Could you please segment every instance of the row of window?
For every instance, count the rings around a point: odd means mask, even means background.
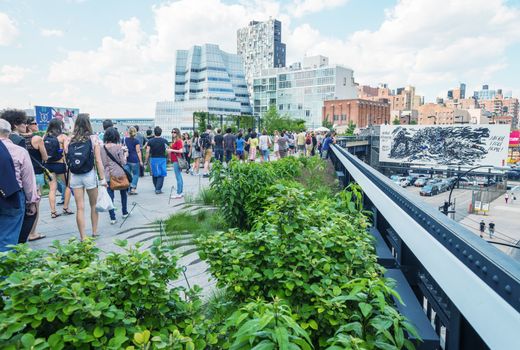
[[[213,111],[233,112],[237,112],[240,113],[241,111],[240,109],[230,108],[223,108],[213,107],[209,107],[208,110]]]

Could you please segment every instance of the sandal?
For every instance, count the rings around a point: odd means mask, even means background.
[[[75,213],[71,211],[70,212],[69,208],[63,208],[63,215],[72,215]]]
[[[59,214],[56,212],[51,212],[51,218],[54,219],[60,216],[62,215],[60,214]]]

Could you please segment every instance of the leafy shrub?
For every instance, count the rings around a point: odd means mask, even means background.
[[[226,341],[223,347],[233,350],[260,349],[297,349],[309,350],[313,348],[308,333],[294,320],[297,316],[292,314],[289,306],[276,299],[271,303],[267,303],[261,300],[249,303],[242,307],[230,316],[227,321],[225,327],[226,331],[230,334],[230,339]]]
[[[394,292],[382,276],[383,270],[377,263],[372,238],[366,231],[369,221],[356,204],[343,203],[342,198],[352,198],[352,188],[350,196],[345,193],[338,195],[336,199],[316,199],[314,193],[305,190],[300,186],[286,186],[279,184],[268,188],[269,197],[263,213],[259,214],[251,232],[243,232],[236,229],[201,237],[198,241],[202,258],[208,261],[212,275],[218,280],[218,286],[233,289],[237,302],[245,302],[251,298],[267,299],[277,297],[286,300],[295,312],[303,328],[310,331],[315,345],[325,346],[337,327],[359,321],[363,331],[361,339],[370,339],[378,334],[378,330],[371,326],[370,319],[398,313],[389,305]],[[347,207],[352,210],[338,210]],[[361,203],[356,199],[354,203]]]
[[[265,204],[266,190],[277,181],[283,179],[292,179],[298,175],[301,171],[301,163],[295,158],[289,157],[276,162],[264,163],[241,163],[232,161],[227,168],[218,163],[214,164],[211,174],[211,189],[215,192],[223,214],[230,227],[237,227],[241,229],[246,229],[251,227],[258,213],[261,212]]]
[[[157,343],[162,337],[169,339],[175,331],[184,338],[191,335],[190,340],[198,349],[205,346],[205,331],[200,320],[200,301],[197,296],[197,290],[185,290],[181,287],[171,288],[168,284],[179,277],[179,271],[176,266],[177,259],[170,249],[160,246],[157,240],[151,250],[141,252],[138,248],[127,248],[125,240],[117,243],[124,249],[123,253],[108,253],[105,259],[98,258],[98,251],[93,242],[82,243],[71,241],[68,245],[53,244],[54,252],[33,252],[25,246],[20,246],[19,252],[11,251],[0,256],[7,264],[2,264],[2,274],[8,277],[0,281],[3,303],[0,313],[0,341],[2,348],[13,349],[20,347],[39,349],[49,347],[53,349],[72,348],[97,348],[118,349],[144,339],[138,335],[147,330],[152,330],[151,335]],[[187,294],[188,300],[181,298],[181,292]],[[37,261],[23,260],[38,257]]]

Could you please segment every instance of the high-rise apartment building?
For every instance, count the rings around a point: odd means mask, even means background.
[[[505,123],[510,119],[512,127],[516,128],[519,120],[519,102],[517,98],[512,98],[512,91],[503,91],[502,89],[490,90],[488,85],[483,85],[481,90],[475,91],[474,96],[477,106],[487,113],[491,119],[490,123],[496,123],[498,120],[501,123]]]
[[[272,68],[285,67],[286,63],[286,45],[281,42],[281,34],[282,26],[281,22],[275,19],[270,19],[264,22],[254,21],[250,22],[248,26],[237,31],[237,53],[242,59],[244,64],[246,79],[249,89],[250,95],[252,95],[252,87],[253,77],[260,75],[262,70]]]
[[[291,65],[292,68],[279,68],[264,70],[261,76],[255,77],[253,81],[253,101],[254,115],[262,117],[272,104],[281,115],[287,115],[295,119],[303,119],[308,127],[315,128],[322,125],[322,108],[325,100],[344,99],[351,99],[356,98],[357,92],[353,76],[353,70],[337,65],[329,65],[328,58],[321,56],[306,57],[302,63]]]
[[[465,99],[466,85],[467,84],[461,83],[458,88],[452,89],[453,90],[448,90],[447,95],[448,100],[456,100]]]
[[[174,101],[168,101],[158,102],[156,108],[156,124],[167,129],[178,127],[182,130],[191,130],[193,126],[193,112],[207,112],[221,117],[225,120],[228,116],[247,115],[252,114],[242,61],[238,55],[227,53],[219,49],[218,45],[207,44],[200,46],[194,46],[189,50],[178,50],[176,56],[174,96]]]

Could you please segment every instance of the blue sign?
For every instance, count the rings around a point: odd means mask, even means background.
[[[66,132],[73,131],[74,123],[79,113],[79,109],[75,108],[52,107],[44,106],[35,106],[35,118],[37,123],[40,130],[46,130],[49,123],[51,119],[56,118],[63,122],[63,130]]]
[[[35,118],[38,125],[38,128],[43,131],[47,129],[47,126],[50,120],[53,118],[52,113],[52,108],[50,107],[39,106],[35,106]]]

